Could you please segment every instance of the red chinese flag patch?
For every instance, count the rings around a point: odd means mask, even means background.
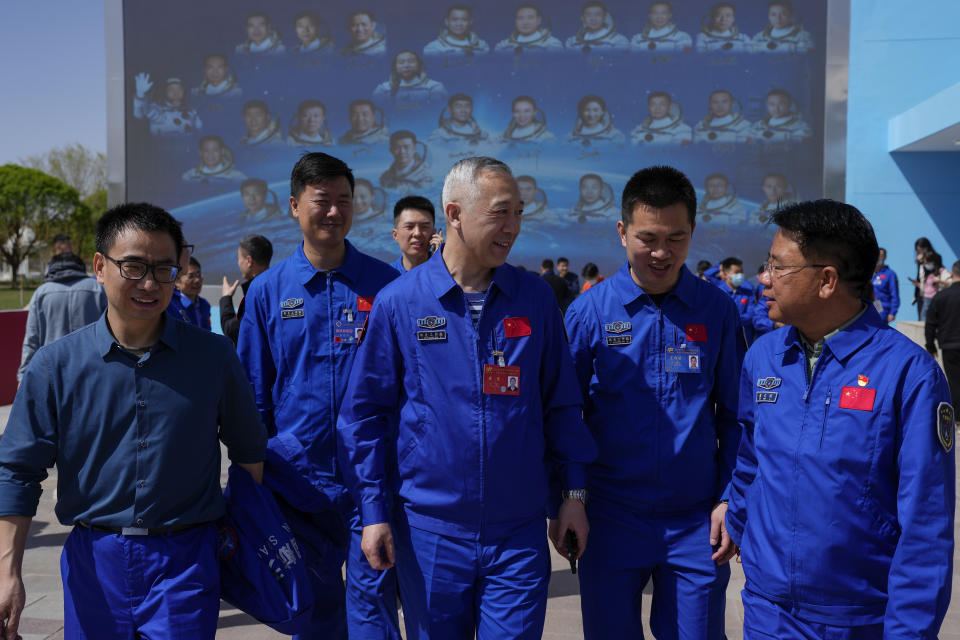
[[[527,336],[531,335],[531,329],[529,317],[510,317],[503,320],[505,334],[507,338],[513,338]]]
[[[692,342],[708,342],[707,331],[705,324],[686,324],[685,331],[687,341]]]
[[[874,407],[876,393],[876,389],[872,388],[843,386],[841,392],[839,407],[843,409],[850,409],[868,411],[873,411]]]
[[[368,312],[372,310],[372,305],[374,301],[374,296],[363,297],[357,296],[357,312]]]

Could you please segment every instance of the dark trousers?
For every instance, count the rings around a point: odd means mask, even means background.
[[[949,384],[951,395],[951,402],[955,407],[960,401],[960,349],[942,349],[942,357],[943,367]]]

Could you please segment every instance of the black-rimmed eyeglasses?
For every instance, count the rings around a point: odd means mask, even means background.
[[[152,272],[154,280],[159,283],[171,283],[176,279],[179,269],[177,265],[149,263],[137,260],[116,260],[109,256],[103,256],[117,265],[120,271],[121,277],[131,280],[140,280],[144,278],[149,270]]]

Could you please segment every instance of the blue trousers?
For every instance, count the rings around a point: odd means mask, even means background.
[[[336,513],[308,514],[291,507],[281,500],[277,500],[294,534],[303,545],[307,553],[310,582],[314,595],[314,606],[309,630],[293,637],[297,640],[393,640],[401,639],[398,622],[396,574],[394,570],[384,572],[372,570],[361,549],[361,529],[358,512],[354,508],[345,527],[343,517]],[[346,560],[346,586],[341,572]]]
[[[783,607],[745,589],[741,593],[744,610],[743,640],[819,640],[826,638],[833,640],[881,640],[883,636],[883,623],[870,625],[847,627],[805,621],[796,617]]]
[[[396,563],[408,640],[472,640],[475,633],[477,640],[541,639],[545,619],[550,567],[545,521],[539,519],[502,539],[478,541],[451,537],[411,527],[405,523],[393,523],[393,533],[397,554]]]
[[[590,532],[586,551],[581,558],[579,571],[584,635],[586,640],[617,638],[643,638],[641,618],[641,594],[649,580],[653,581],[650,628],[657,640],[724,639],[725,592],[730,576],[729,565],[716,566],[710,558],[713,552],[709,540],[709,516],[706,512],[690,515],[635,519],[630,526],[604,518],[599,514],[590,515]]]
[[[211,639],[215,636],[220,604],[216,527],[209,525],[169,535],[145,536],[124,536],[75,527],[66,541],[61,556],[61,569],[64,592],[64,629],[66,639],[124,640]]]

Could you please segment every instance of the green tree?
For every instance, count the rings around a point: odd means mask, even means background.
[[[17,270],[27,257],[73,222],[84,217],[89,217],[89,208],[81,201],[77,190],[58,179],[38,170],[11,164],[0,167],[0,259],[12,269],[12,287],[16,288],[18,280]]]
[[[55,148],[42,154],[21,159],[21,165],[40,170],[62,181],[76,189],[82,198],[89,198],[98,192],[107,188],[107,164],[105,154],[93,151],[78,143]]]

